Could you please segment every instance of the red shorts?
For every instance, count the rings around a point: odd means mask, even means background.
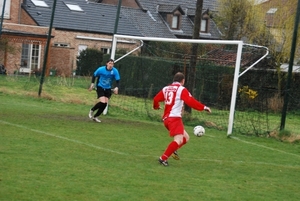
[[[182,120],[182,118],[178,117],[169,117],[164,120],[164,124],[168,131],[169,131],[169,135],[172,137],[174,137],[175,135],[182,134],[183,136],[184,132],[184,126]]]

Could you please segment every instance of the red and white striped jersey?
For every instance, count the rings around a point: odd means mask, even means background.
[[[182,110],[185,102],[188,106],[196,110],[200,111],[204,110],[205,105],[196,100],[185,87],[184,87],[178,82],[173,82],[172,84],[164,87],[161,91],[157,93],[153,100],[153,108],[155,109],[159,109],[160,107],[159,101],[160,102],[164,101],[165,105],[164,113],[163,115],[163,119],[167,118],[168,117],[181,117],[182,115]]]

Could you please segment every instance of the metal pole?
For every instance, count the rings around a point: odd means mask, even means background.
[[[292,41],[291,52],[290,56],[288,72],[287,83],[285,92],[284,97],[284,102],[283,106],[282,113],[281,121],[280,130],[283,130],[285,127],[286,116],[289,98],[289,93],[290,91],[292,74],[294,58],[297,40],[297,36],[299,23],[300,9],[300,0],[298,0],[298,4],[297,9],[294,26],[293,36]]]
[[[113,36],[117,33],[119,18],[120,12],[122,1],[123,0],[119,0],[117,9],[117,13],[116,16],[114,29],[112,42],[112,46],[110,47],[113,47],[115,37]],[[111,59],[114,59],[115,54],[112,54],[112,48],[111,49],[111,53],[110,56],[111,54]]]
[[[42,91],[42,87],[44,80],[46,68],[47,61],[49,48],[51,36],[52,29],[54,16],[55,12],[56,2],[58,0],[54,0],[53,3],[52,13],[49,29],[47,38],[47,42],[45,51],[44,58],[43,67],[40,81],[40,85],[38,95],[40,96]]]
[[[6,0],[4,0],[3,5],[1,19],[0,32],[0,37],[2,33],[2,27],[4,18],[4,14],[5,10]]]

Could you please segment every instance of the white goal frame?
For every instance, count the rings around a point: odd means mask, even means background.
[[[167,38],[149,37],[142,37],[125,35],[121,35],[115,34],[113,37],[111,52],[111,59],[114,59],[115,57],[116,50],[118,39],[121,40],[127,39],[130,40],[151,41],[170,42],[193,43],[206,44],[220,44],[237,45],[237,56],[235,66],[234,77],[232,91],[230,109],[228,124],[227,136],[231,135],[233,131],[234,117],[236,102],[238,84],[238,80],[240,76],[241,76],[247,71],[268,55],[268,48],[261,46],[246,44],[242,42],[244,41],[234,40],[212,40],[190,39]],[[243,45],[253,46],[255,47],[264,48],[267,50],[265,55],[262,57],[240,74],[239,75],[240,70],[241,62],[242,51]],[[120,58],[119,60],[130,54],[140,48],[143,45],[141,45]]]

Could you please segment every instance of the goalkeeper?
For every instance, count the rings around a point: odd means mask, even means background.
[[[114,94],[118,94],[118,89],[120,77],[118,70],[113,66],[114,64],[114,59],[110,59],[106,62],[106,66],[102,66],[97,69],[93,74],[91,84],[88,90],[92,92],[96,78],[98,78],[96,87],[97,95],[98,102],[91,108],[89,114],[89,118],[90,118],[96,122],[100,123],[101,122],[98,118],[103,112],[106,107],[108,103],[108,101],[111,96],[113,91]],[[112,88],[112,83],[114,79],[116,82],[116,86],[113,90]],[[95,110],[97,112],[94,114]]]
[[[179,72],[174,75],[172,84],[164,87],[162,90],[157,93],[153,100],[153,109],[160,109],[159,101],[160,102],[164,101],[165,107],[164,111],[163,118],[164,125],[169,132],[169,134],[173,139],[164,152],[158,160],[161,165],[167,166],[169,165],[167,159],[172,155],[173,159],[179,160],[177,150],[187,143],[189,139],[189,134],[185,131],[181,115],[184,103],[195,110],[202,111],[204,110],[211,113],[211,109],[193,98],[189,91],[183,86],[185,82],[185,77],[183,73]]]

